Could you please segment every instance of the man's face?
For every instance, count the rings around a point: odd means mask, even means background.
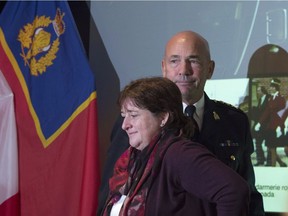
[[[269,89],[271,94],[275,94],[277,91],[277,89],[272,85],[271,84]]]
[[[257,89],[257,93],[258,97],[264,96],[263,95],[263,91],[262,93],[261,87],[258,87]]]
[[[207,79],[210,79],[213,73],[214,66],[214,62],[209,59],[207,52],[202,41],[195,37],[181,37],[171,40],[167,45],[165,55],[162,61],[162,70],[163,76],[171,80],[176,83],[182,94],[182,98],[185,103],[194,103],[198,101],[202,96],[204,91],[204,87]]]

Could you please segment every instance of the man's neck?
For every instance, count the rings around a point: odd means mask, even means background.
[[[203,91],[202,95],[195,97],[197,96],[187,99],[183,99],[183,102],[188,105],[192,105],[197,103],[203,96],[204,98],[204,93]]]

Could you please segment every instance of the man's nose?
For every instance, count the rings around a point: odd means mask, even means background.
[[[193,72],[190,62],[187,60],[185,60],[181,62],[180,70],[179,71],[179,75],[189,75],[193,73]]]

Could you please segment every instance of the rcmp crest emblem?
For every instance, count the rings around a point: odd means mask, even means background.
[[[53,61],[57,57],[57,53],[59,49],[60,42],[59,38],[65,31],[65,24],[63,20],[65,13],[61,13],[60,9],[58,8],[55,15],[55,18],[51,21],[50,17],[42,16],[36,16],[33,22],[25,25],[19,32],[18,36],[18,40],[21,44],[21,54],[20,54],[24,61],[25,66],[30,67],[31,75],[36,76],[43,74],[49,66],[53,65]],[[48,30],[50,25],[53,26],[52,30]],[[52,32],[54,28],[54,33]],[[55,38],[54,40],[51,38]]]

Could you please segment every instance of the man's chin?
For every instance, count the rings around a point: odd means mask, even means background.
[[[182,90],[180,89],[182,97],[182,100],[184,101],[188,100],[186,101],[190,101],[191,99],[193,100],[197,94],[197,90],[195,89],[191,89],[191,87],[188,91],[188,89],[183,90],[182,88]]]
[[[182,95],[189,95],[189,92],[193,91],[193,87],[189,86],[179,86],[178,84],[178,88],[180,89]]]

